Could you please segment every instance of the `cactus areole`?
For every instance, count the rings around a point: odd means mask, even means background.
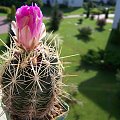
[[[45,25],[42,21],[43,17],[42,13],[40,9],[37,5],[33,6],[29,6],[25,5],[17,9],[16,14],[16,23],[14,20],[11,24],[11,28],[16,36],[11,36],[12,39],[10,48],[5,45],[7,47],[7,51],[1,56],[2,60],[1,69],[1,75],[0,80],[1,78],[2,98],[2,105],[5,112],[9,116],[8,120],[63,120],[67,113],[69,108],[65,102],[61,98],[63,91],[62,75],[63,67],[60,60],[58,50],[60,45],[56,44],[52,47],[51,43],[47,43],[47,40],[49,40],[49,35],[47,38],[45,37],[46,33]],[[43,40],[44,37],[44,42]]]

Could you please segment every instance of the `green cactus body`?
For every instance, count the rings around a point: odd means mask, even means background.
[[[3,57],[3,63],[1,71],[1,80],[2,94],[3,94],[2,98],[2,102],[4,110],[10,115],[11,120],[62,120],[64,115],[63,114],[67,113],[68,109],[68,108],[61,99],[62,89],[63,84],[62,81],[62,65],[59,56],[57,47],[53,46],[49,43],[49,44],[45,42],[41,43],[40,48],[42,49],[37,50],[37,49],[29,53],[22,50],[22,49],[18,48],[13,44],[11,48],[8,48],[8,52],[3,54],[2,59]],[[62,117],[60,116],[63,115]]]

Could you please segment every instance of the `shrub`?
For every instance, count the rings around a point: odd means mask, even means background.
[[[97,15],[101,14],[103,12],[101,10],[97,8],[93,8],[91,11],[92,14]]]
[[[0,7],[0,13],[9,13],[11,11],[9,7],[1,6]]]
[[[50,30],[57,31],[59,28],[62,17],[63,16],[61,11],[59,9],[58,5],[56,4],[53,9],[53,10],[50,23]]]
[[[86,26],[79,29],[79,31],[81,36],[85,37],[89,37],[92,33],[92,28],[88,26]]]
[[[86,64],[97,66],[102,64],[104,62],[103,58],[104,54],[104,51],[100,49],[101,50],[97,51],[90,49],[87,53],[86,55],[81,56],[82,58],[82,62]]]
[[[114,13],[115,9],[115,6],[113,6],[109,7],[109,9],[110,13]]]
[[[104,29],[102,28],[106,25],[106,21],[103,17],[102,19],[98,19],[96,25],[97,23],[97,27],[98,25],[100,29]]]
[[[80,18],[79,20],[79,24],[82,24],[83,20],[83,18]]]
[[[94,20],[95,15],[94,17],[93,13],[90,17],[91,20]]]
[[[111,50],[107,51],[102,50],[100,49],[97,51],[90,49],[87,53],[86,55],[81,56],[82,60],[81,59],[82,63],[84,63],[90,65],[100,67],[98,68],[103,68],[109,70],[116,71],[119,67],[120,69],[120,55],[115,53],[115,52]]]
[[[15,20],[15,15],[16,9],[15,5],[12,5],[11,9],[7,16],[7,20],[10,21]]]

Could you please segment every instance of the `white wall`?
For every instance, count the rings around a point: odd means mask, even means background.
[[[115,15],[113,24],[112,28],[115,29],[117,28],[118,23],[120,19],[120,0],[117,0],[115,11]]]
[[[43,3],[47,4],[47,0],[42,0]]]
[[[63,0],[57,0],[58,4],[63,4]]]
[[[83,0],[69,0],[68,5],[68,6],[73,7],[79,7],[83,5]]]
[[[81,7],[83,4],[83,0],[61,0],[57,0],[57,3],[60,4],[64,4],[65,2],[66,1],[68,2],[68,6],[71,7]],[[53,6],[54,5],[56,0],[50,0],[50,4]],[[47,1],[48,0],[43,0],[43,4],[44,2],[46,5]]]
[[[103,0],[104,3],[107,3],[109,1],[107,0]]]
[[[51,7],[52,5],[53,7],[56,2],[57,1],[58,4],[63,4],[63,0],[55,0],[50,0]]]
[[[106,3],[110,0],[92,0],[97,2],[104,1],[102,2]]]

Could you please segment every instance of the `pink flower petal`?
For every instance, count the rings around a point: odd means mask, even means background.
[[[41,29],[39,36],[39,41],[45,37],[46,35],[46,30],[44,22],[43,24],[42,22]]]
[[[17,22],[13,21],[11,23],[11,28],[15,35],[17,36],[17,28],[16,23]]]
[[[31,5],[33,6],[26,6],[28,5],[22,6],[23,7],[17,9],[16,16],[16,25],[18,29],[19,32],[17,34],[16,32],[14,23],[12,28],[15,33],[16,34],[18,39],[18,43],[23,46],[25,50],[29,50],[34,49],[36,48],[33,48],[39,44],[39,40],[40,40],[46,35],[46,31],[45,26],[42,22],[43,18],[43,15],[39,7],[35,4],[35,6]]]
[[[30,31],[29,26],[25,26],[20,32],[20,34],[19,32],[20,36],[19,40],[20,44],[22,44],[25,49],[29,49],[29,48],[31,45],[32,36]]]

